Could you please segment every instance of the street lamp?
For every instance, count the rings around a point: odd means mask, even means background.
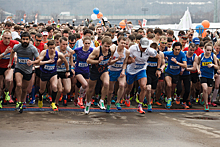
[[[148,11],[148,8],[144,7],[142,7],[141,10],[144,11],[144,15],[146,15],[146,11]]]

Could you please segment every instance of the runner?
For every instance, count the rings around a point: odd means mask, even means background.
[[[190,71],[195,71],[197,68],[197,64],[196,62],[198,57],[197,57],[195,53],[194,53],[196,49],[196,45],[193,43],[192,42],[189,46],[189,47],[188,51],[184,51],[185,54],[187,59],[187,68],[182,68],[181,72],[180,73],[180,79],[177,85],[177,89],[176,93],[177,93],[176,103],[179,104],[180,99],[180,95],[182,91],[182,81],[184,86],[184,90],[183,99],[181,104],[185,109],[189,109],[187,108],[192,107],[188,100],[187,100],[189,96],[190,92],[191,82]]]
[[[146,96],[148,104],[148,112],[151,112],[152,110],[151,100],[151,96],[154,94],[157,87],[158,79],[159,78],[156,74],[157,69],[158,65],[158,59],[154,57],[149,57],[148,61],[146,62],[148,62],[147,71],[146,70],[147,74],[147,89]],[[161,68],[160,72],[163,72],[165,67],[165,63],[164,56],[163,52],[162,52],[158,50],[158,46],[157,43],[153,43],[149,46],[152,48],[156,50],[157,50],[157,52],[161,57],[161,61],[160,70]],[[156,98],[155,103],[155,104],[159,106],[163,105],[159,102],[159,98],[160,97]]]
[[[10,58],[10,54],[15,44],[19,44],[19,42],[14,40],[11,40],[11,32],[9,30],[5,30],[3,34],[2,39],[0,42],[0,77],[0,108],[2,108],[2,101],[3,103],[2,92],[4,91],[5,96],[5,100],[11,102],[9,103],[13,103],[13,100],[11,99],[9,89],[11,85],[13,82],[13,69],[7,67],[9,63]],[[3,90],[3,87],[5,84],[5,88]]]
[[[117,93],[117,99],[115,103],[117,110],[121,110],[120,101],[124,92],[125,85],[126,83],[126,79],[125,72],[127,65],[127,61],[130,54],[130,51],[125,48],[126,42],[126,38],[121,36],[121,37],[118,38],[118,43],[117,41],[118,46],[116,48],[115,52],[113,56],[113,59],[117,59],[118,61],[112,65],[109,66],[109,75],[110,79],[109,86],[109,91],[107,99],[107,107],[106,112],[108,113],[110,112],[111,100],[112,94],[113,94],[116,81],[120,82],[119,83],[119,87]]]
[[[116,62],[118,60],[112,60],[112,57],[114,53],[114,46],[110,48],[111,44],[112,46],[112,42],[111,38],[106,36],[106,37],[103,38],[102,42],[102,46],[100,46],[94,49],[93,51],[89,56],[87,60],[88,65],[89,64],[93,64],[91,65],[90,74],[90,79],[88,83],[89,86],[87,91],[86,98],[86,107],[84,110],[85,114],[89,114],[90,109],[91,101],[93,90],[94,90],[98,79],[100,78],[101,82],[102,80],[103,85],[102,87],[101,98],[99,102],[99,106],[101,110],[105,110],[104,101],[105,96],[108,94],[109,86],[109,79],[108,68],[107,68],[112,62]]]
[[[216,55],[212,52],[213,48],[212,44],[208,43],[204,45],[205,52],[201,54],[198,58],[197,63],[199,65],[199,69],[198,72],[200,75],[200,80],[203,90],[203,94],[202,98],[203,98],[205,103],[204,108],[205,111],[209,111],[208,99],[210,99],[210,93],[212,92],[212,88],[214,75],[214,69],[215,69],[219,70],[216,72],[220,73]]]
[[[38,104],[39,108],[42,108],[43,106],[43,92],[45,91],[48,80],[52,89],[52,100],[51,107],[53,110],[54,111],[58,111],[58,109],[56,105],[55,106],[55,101],[57,93],[57,87],[58,83],[57,74],[57,60],[60,59],[64,62],[66,69],[67,69],[65,75],[67,77],[70,75],[69,66],[63,54],[57,51],[55,51],[55,42],[54,40],[50,40],[47,44],[48,45],[48,49],[41,52],[39,57],[41,61],[40,64],[40,68],[41,72],[40,77],[40,82],[39,99]]]
[[[179,42],[175,42],[173,45],[173,51],[168,51],[164,52],[164,56],[168,58],[168,65],[166,70],[165,71],[166,92],[167,96],[168,97],[166,107],[169,109],[172,105],[171,101],[172,103],[171,95],[173,95],[175,88],[179,80],[179,76],[181,69],[180,67],[185,68],[187,68],[187,62],[186,55],[181,51],[182,47],[181,43]],[[179,103],[179,100],[177,100],[177,103]]]
[[[27,93],[27,87],[31,79],[32,75],[32,68],[33,64],[36,64],[40,62],[39,58],[39,54],[37,50],[33,45],[29,44],[30,38],[30,34],[27,32],[25,32],[21,34],[21,41],[22,43],[16,46],[15,45],[13,49],[11,52],[10,59],[9,63],[8,68],[12,68],[11,67],[12,60],[16,51],[17,55],[17,65],[16,63],[14,74],[15,72],[16,87],[15,91],[16,93],[17,101],[16,105],[16,109],[19,109],[19,112],[22,113],[23,111],[23,103],[21,102],[25,102],[26,95]],[[37,60],[33,61],[34,57]]]
[[[142,104],[144,100],[145,94],[146,96],[147,78],[146,71],[148,63],[147,62],[150,56],[154,57],[158,59],[158,62],[156,74],[158,76],[160,76],[160,71],[161,71],[160,67],[161,63],[161,58],[159,54],[157,54],[157,51],[151,48],[150,47],[149,40],[146,38],[141,38],[140,43],[135,45],[133,45],[129,48],[130,52],[130,55],[132,63],[127,66],[127,74],[126,72],[127,80],[127,87],[125,93],[125,98],[126,96],[125,102],[129,104],[130,104],[130,99],[128,95],[129,95],[133,87],[133,85],[134,81],[138,81],[141,91],[140,93],[139,100],[138,110],[137,111],[142,114],[146,113],[144,112],[142,108]],[[135,61],[134,59],[135,57]]]
[[[28,87],[28,94],[31,93],[31,99],[29,104],[31,105],[35,104],[35,94],[39,92],[40,84],[40,76],[41,70],[40,72],[40,67],[39,65],[35,65],[35,72],[32,76],[31,82],[30,83]],[[39,55],[43,50],[47,49],[47,45],[42,42],[42,38],[43,38],[42,34],[38,33],[35,36],[35,41],[33,45],[37,48]],[[35,83],[36,80],[36,84]],[[35,78],[36,76],[36,79]]]
[[[87,29],[83,32],[83,37],[90,37],[94,34],[93,33],[91,30]],[[83,40],[81,39],[77,41],[75,47],[76,48],[82,47],[83,45]],[[90,47],[94,48],[95,46],[92,40],[90,46]]]
[[[71,89],[71,82],[70,77],[66,77],[65,75],[67,70],[64,63],[61,64],[61,65],[57,67],[58,81],[58,89],[57,100],[56,104],[58,104],[58,101],[61,93],[63,93],[63,99],[62,97],[63,105],[63,106],[67,106],[67,93],[69,93]],[[68,46],[68,39],[65,37],[61,37],[60,40],[60,46],[57,46],[56,49],[57,51],[62,53],[65,57],[68,63],[71,67],[71,72],[72,72],[74,76],[75,74],[73,60],[73,54],[72,56],[73,51]]]
[[[83,40],[84,46],[82,47],[77,48],[73,50],[73,54],[75,53],[77,55],[76,62],[75,73],[77,81],[76,86],[77,87],[75,91],[75,98],[74,102],[83,109],[85,108],[83,104],[83,99],[85,95],[86,91],[88,87],[89,75],[89,66],[87,62],[86,61],[89,55],[92,53],[93,49],[93,48],[90,47],[91,41],[92,40],[88,37],[84,37]],[[78,98],[78,93],[80,87],[80,94]]]

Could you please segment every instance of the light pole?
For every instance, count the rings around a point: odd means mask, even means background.
[[[148,11],[148,8],[144,7],[142,7],[141,10],[144,11],[144,15],[146,15],[146,11]]]

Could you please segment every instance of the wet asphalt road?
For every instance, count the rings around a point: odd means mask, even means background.
[[[91,113],[88,115],[84,115],[84,113],[78,112],[24,112],[22,115],[17,112],[3,112],[2,110],[0,121],[0,146],[3,147],[19,146],[43,147],[45,146],[50,147],[63,146],[61,147],[72,146],[94,146],[99,147],[106,146],[104,147],[121,146],[121,147],[128,146],[148,146],[161,147],[166,146],[177,147],[218,147],[220,142],[220,113],[151,113],[142,114],[134,113],[113,113],[109,114],[103,113]]]

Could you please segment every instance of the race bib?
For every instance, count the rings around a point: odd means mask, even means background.
[[[157,62],[148,62],[148,66],[151,67],[157,67]]]
[[[179,69],[181,67],[179,66],[174,66],[170,65],[170,69]]]
[[[107,59],[102,61],[98,64],[101,65],[106,65],[108,63],[109,59]]]
[[[44,67],[45,70],[51,71],[55,69],[55,64],[45,64]]]
[[[135,64],[135,68],[133,69],[140,69],[144,68],[145,64]]]
[[[27,64],[27,61],[30,59],[27,57],[18,57],[18,63],[21,64]]]
[[[117,62],[113,64],[112,67],[117,68],[122,68],[123,66],[123,62]]]
[[[212,62],[202,62],[202,66],[207,66],[208,64],[212,64]]]
[[[10,53],[9,53],[5,55],[2,59],[10,59]]]
[[[88,67],[88,63],[86,62],[79,62],[78,65],[78,67]]]
[[[66,68],[65,64],[63,62],[59,67],[58,65],[58,69],[61,70],[65,70]]]

